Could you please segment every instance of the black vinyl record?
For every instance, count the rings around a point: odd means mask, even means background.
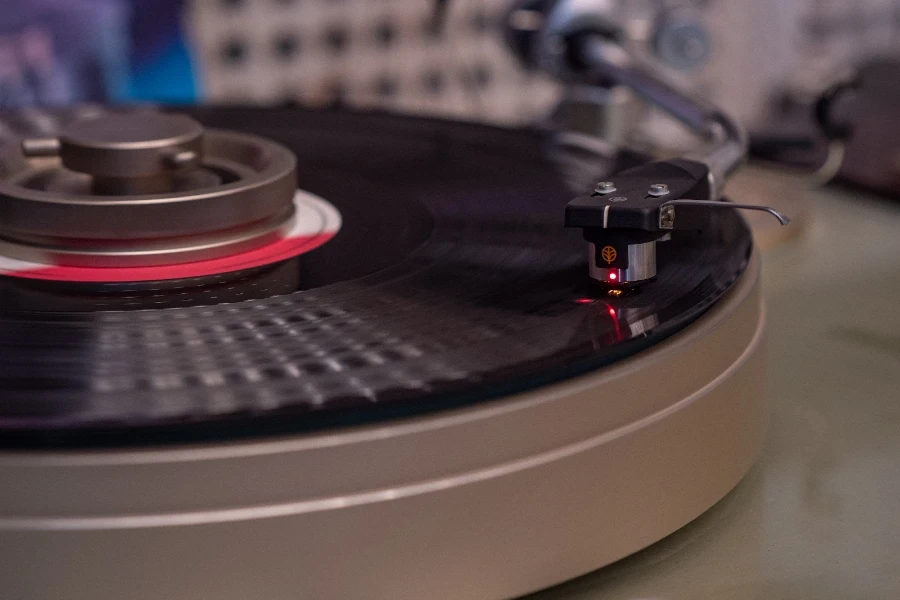
[[[0,444],[10,447],[89,446],[176,443],[300,432],[400,418],[492,400],[593,370],[642,350],[690,324],[726,292],[746,267],[752,244],[749,228],[735,211],[713,211],[710,226],[702,231],[678,232],[659,246],[659,276],[655,281],[617,298],[589,284],[586,250],[580,231],[563,228],[564,205],[579,191],[566,184],[571,172],[548,134],[442,121],[346,112],[208,108],[189,111],[207,126],[252,132],[285,144],[298,156],[298,186],[327,200],[339,210],[344,224],[333,240],[306,255],[238,278],[254,293],[222,294],[237,288],[234,280],[151,290],[91,289],[2,278],[0,310]]]

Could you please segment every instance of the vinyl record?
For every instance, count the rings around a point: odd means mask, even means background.
[[[565,161],[547,133],[373,114],[209,108],[188,111],[207,126],[249,132],[284,144],[297,156],[298,188],[330,203],[340,213],[341,229],[325,244],[289,260],[214,279],[168,281],[164,285],[90,284],[0,277],[0,443],[8,447],[89,446],[174,443],[308,431],[394,419],[483,402],[600,368],[659,342],[698,318],[726,293],[746,267],[753,243],[747,225],[735,211],[713,211],[711,225],[702,231],[677,232],[659,247],[659,277],[641,288],[616,296],[588,284],[585,245],[580,231],[563,228],[563,207],[579,191],[567,184]]]

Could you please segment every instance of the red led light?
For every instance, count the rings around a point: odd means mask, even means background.
[[[609,280],[612,281],[616,281],[618,277],[617,274],[618,273],[612,272],[609,275]]]
[[[579,298],[575,300],[575,303],[580,304],[585,304],[593,302],[593,298],[588,298],[582,297],[584,298]]]
[[[615,336],[617,340],[622,340],[622,335],[620,327],[619,320],[616,308],[608,304],[604,303],[607,313],[614,328]]]

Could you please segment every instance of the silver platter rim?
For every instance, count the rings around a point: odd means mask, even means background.
[[[0,576],[10,597],[47,597],[54,590],[75,589],[86,598],[295,598],[299,589],[312,598],[501,598],[528,593],[592,571],[652,544],[696,518],[731,490],[750,468],[762,446],[766,417],[763,383],[764,310],[760,298],[758,250],[746,270],[726,296],[696,322],[651,349],[590,374],[478,406],[386,424],[269,440],[130,450],[0,452],[0,546],[17,549],[0,566]]]

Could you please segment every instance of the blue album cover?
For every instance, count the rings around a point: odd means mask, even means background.
[[[153,101],[175,103],[189,103],[195,100],[198,92],[191,65],[190,55],[181,32],[182,0],[17,0],[15,9],[0,12],[0,107],[15,107],[39,105],[62,105],[88,101],[105,102]]]

